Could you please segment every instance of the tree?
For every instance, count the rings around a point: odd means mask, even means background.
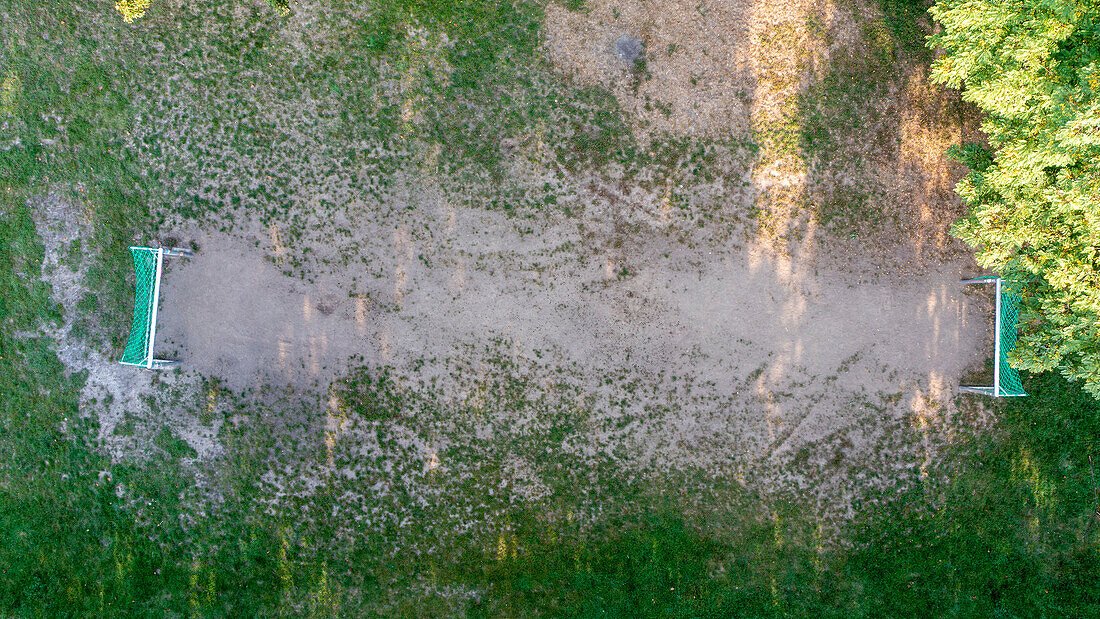
[[[934,81],[962,90],[962,98],[978,105],[986,114],[982,127],[990,146],[968,144],[954,150],[955,157],[968,165],[970,172],[955,188],[970,208],[969,215],[955,223],[951,233],[974,247],[979,265],[998,271],[1023,298],[1020,319],[1024,331],[1009,359],[1014,367],[1040,372],[1056,369],[1070,381],[1082,380],[1085,391],[1100,399],[1100,120],[1100,4],[1086,0],[940,0],[929,11],[941,27],[929,38],[929,46],[942,50],[931,67]]]
[[[133,23],[134,21],[143,17],[151,4],[151,0],[118,0],[115,5],[116,10],[120,13],[123,19],[127,23]],[[289,15],[290,11],[290,0],[264,0],[281,16]]]
[[[122,15],[123,20],[127,23],[131,23],[138,19],[142,18],[149,7],[151,0],[119,0],[115,5],[116,10]]]

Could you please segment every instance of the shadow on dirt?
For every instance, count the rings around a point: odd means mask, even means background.
[[[979,140],[977,110],[961,100],[957,92],[933,85],[929,77],[932,54],[923,44],[933,27],[924,0],[883,0],[879,5],[880,15],[869,17],[851,16],[858,23],[858,43],[839,43],[832,29],[820,29],[831,50],[828,66],[822,78],[807,89],[800,98],[798,116],[801,122],[800,148],[806,158],[806,198],[819,224],[825,227],[838,255],[864,260],[869,256],[897,256],[916,266],[928,260],[959,256],[964,248],[948,236],[949,225],[965,213],[965,207],[954,193],[954,185],[964,173],[962,166],[949,161],[945,152],[950,145]]]

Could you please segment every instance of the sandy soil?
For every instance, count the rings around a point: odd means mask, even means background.
[[[885,414],[893,420],[932,414],[940,422],[953,411],[951,400],[960,373],[987,355],[988,306],[963,296],[959,280],[971,265],[955,262],[900,276],[851,273],[822,265],[812,256],[784,257],[758,247],[683,246],[656,226],[616,248],[584,238],[576,223],[543,222],[534,228],[485,211],[454,209],[439,192],[424,187],[408,197],[421,207],[393,219],[362,218],[354,231],[368,260],[345,267],[318,268],[309,282],[282,274],[269,240],[197,230],[193,238],[201,248],[193,259],[173,264],[163,281],[158,350],[176,350],[186,366],[240,391],[259,384],[287,384],[301,390],[323,389],[348,366],[363,363],[403,367],[418,359],[443,359],[500,338],[515,356],[580,368],[597,383],[602,374],[623,371],[643,377],[682,376],[707,384],[721,405],[684,409],[633,431],[649,437],[650,448],[637,457],[703,464],[778,456]]]
[[[547,11],[546,51],[557,67],[573,76],[579,83],[604,86],[612,91],[636,121],[635,130],[642,136],[652,132],[734,138],[746,136],[749,132],[752,98],[758,82],[752,68],[750,19],[752,2],[686,2],[588,3],[589,11],[573,11],[551,4]],[[624,37],[631,37],[644,43],[644,69],[614,53],[614,43]],[[653,107],[653,100],[666,107]]]

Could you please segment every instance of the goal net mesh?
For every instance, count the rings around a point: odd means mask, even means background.
[[[153,308],[155,302],[154,291],[156,276],[157,250],[151,248],[131,247],[135,271],[136,283],[133,321],[127,344],[120,363],[146,366],[149,358],[149,350],[152,345],[149,339]]]
[[[1001,391],[998,395],[1009,396],[1018,396],[1027,395],[1023,388],[1018,371],[1010,366],[1008,359],[1008,354],[1017,344],[1017,322],[1021,297],[1013,293],[1002,290],[1000,309],[1000,333],[996,335],[1000,340],[1000,357],[997,361],[999,365],[999,379]]]

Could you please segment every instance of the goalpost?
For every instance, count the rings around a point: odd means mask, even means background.
[[[1018,310],[1020,299],[1018,295],[1002,290],[1002,279],[996,276],[984,276],[976,278],[961,280],[965,284],[977,284],[995,283],[995,289],[994,377],[992,386],[960,386],[960,391],[988,395],[994,397],[1008,397],[1027,396],[1017,371],[1008,364],[1007,354],[1016,346]]]
[[[191,250],[176,248],[169,249],[131,246],[130,249],[134,262],[136,281],[134,315],[129,338],[120,363],[148,369],[159,369],[177,366],[180,361],[155,359],[153,352],[155,337],[161,276],[164,257],[192,257]]]

